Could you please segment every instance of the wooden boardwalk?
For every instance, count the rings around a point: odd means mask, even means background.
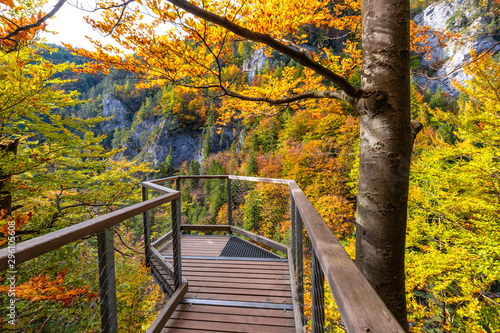
[[[172,332],[270,332],[274,333],[295,331],[288,261],[286,259],[268,258],[220,257],[231,236],[191,236],[183,235],[181,239],[182,267],[182,276],[190,283],[185,297],[163,329],[161,333]],[[160,252],[171,262],[171,244],[167,244]]]

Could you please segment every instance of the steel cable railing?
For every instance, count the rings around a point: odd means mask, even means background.
[[[153,321],[156,315],[156,308],[144,309],[142,303],[146,297],[154,304],[161,294],[143,264],[144,256],[142,250],[145,246],[144,241],[136,232],[143,230],[135,216],[180,197],[180,193],[171,191],[156,198],[26,241],[16,244],[13,251],[9,248],[0,250],[0,273],[4,283],[0,291],[1,304],[13,304],[13,319],[10,323],[1,311],[0,331],[37,332],[117,332],[119,328],[135,331],[141,330],[145,320]],[[10,275],[14,275],[11,294],[9,279]]]
[[[195,197],[186,199],[190,207],[181,210],[185,215],[185,222],[193,224],[223,224],[234,225],[229,230],[235,231],[236,226],[262,233],[266,236],[281,235],[279,241],[286,242],[290,245],[291,269],[294,285],[293,295],[295,302],[297,328],[304,324],[304,329],[310,329],[314,332],[323,332],[325,328],[324,287],[326,281],[335,300],[342,318],[339,328],[352,332],[403,332],[403,330],[355,265],[298,185],[291,180],[233,176],[177,176],[153,182],[157,184],[167,181],[177,180],[190,181],[196,180],[198,188],[189,188]],[[205,194],[210,196],[210,202],[200,196],[200,185],[205,189]],[[272,229],[280,224],[280,232],[288,227],[288,232],[277,233]],[[304,309],[309,305],[311,314],[306,317]],[[222,186],[225,178],[226,188]],[[218,195],[213,197],[213,190]]]
[[[92,255],[75,257],[91,261],[95,265],[85,265],[93,285],[100,281],[99,301],[91,302],[83,306],[96,310],[99,303],[101,309],[100,330],[112,332],[123,323],[115,324],[113,312],[117,306],[113,304],[117,294],[113,287],[113,277],[120,286],[120,279],[116,272],[123,264],[123,254],[116,254],[117,235],[110,231],[112,227],[142,213],[144,233],[143,244],[147,262],[151,267],[152,261],[159,258],[157,250],[171,238],[173,245],[173,263],[170,267],[163,261],[158,262],[158,267],[169,272],[173,281],[167,304],[148,332],[158,332],[188,288],[182,276],[180,232],[183,224],[225,224],[211,230],[233,232],[262,243],[285,254],[289,254],[297,328],[303,325],[314,332],[324,332],[324,280],[328,283],[343,320],[342,324],[348,332],[404,332],[384,304],[354,264],[297,184],[291,180],[230,176],[177,176],[142,183],[144,202],[16,245],[16,259],[18,265],[28,261],[30,265],[45,260],[62,267],[67,264],[72,252],[68,250],[80,246],[89,248],[87,242],[94,243]],[[3,248],[0,252],[0,272],[7,275],[9,251]],[[165,203],[171,203],[171,210],[165,209],[152,216],[147,212]],[[245,228],[262,233],[266,236],[278,238],[273,241],[243,230]],[[311,299],[311,317],[304,316],[304,308],[309,306],[307,299]],[[83,308],[75,303],[71,303],[70,309],[77,314]],[[175,182],[175,190],[159,185],[167,182]],[[99,331],[96,316],[87,319]],[[79,328],[74,329],[68,324],[68,332],[83,331]],[[289,243],[289,250],[275,241]],[[160,194],[156,198],[147,189]]]

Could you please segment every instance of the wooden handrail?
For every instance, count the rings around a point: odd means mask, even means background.
[[[121,222],[158,206],[162,204],[170,202],[180,197],[180,192],[174,191],[153,199],[146,201],[115,211],[50,233],[16,244],[15,255],[16,266],[27,261],[54,250],[70,243],[111,227]],[[8,248],[0,249],[0,272],[8,269]]]
[[[162,247],[163,244],[169,240],[172,236],[172,230],[171,230],[164,235],[162,236],[161,237],[150,244],[152,246],[155,248],[160,248],[159,243]]]
[[[254,177],[236,176],[231,175],[230,174],[229,179],[236,180],[240,180],[256,182],[273,183],[285,184],[288,185],[288,183],[292,180],[285,179],[265,178]]]
[[[233,232],[233,233],[238,234],[245,237],[257,242],[275,250],[279,251],[285,254],[287,254],[288,251],[286,246],[282,244],[267,238],[251,232],[237,227],[232,226],[230,227]]]
[[[349,256],[298,185],[293,180],[289,184],[296,206],[299,211],[311,242],[322,268],[335,300],[345,326],[348,332],[405,332],[375,291]]]
[[[157,333],[161,332],[164,328],[169,319],[175,310],[177,306],[182,300],[188,289],[188,282],[183,282],[182,284],[175,292],[164,307],[160,314],[156,318],[152,325],[148,328],[147,333]]]

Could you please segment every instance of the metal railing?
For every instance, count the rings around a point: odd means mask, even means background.
[[[100,293],[101,315],[101,331],[106,332],[117,332],[116,315],[116,294],[114,290],[114,256],[108,255],[113,249],[113,239],[109,229],[136,215],[143,214],[145,260],[157,276],[166,271],[166,278],[170,284],[165,292],[171,298],[147,332],[157,332],[162,328],[187,290],[189,283],[182,278],[180,236],[181,230],[196,230],[196,227],[180,223],[187,217],[182,215],[181,198],[181,180],[226,180],[226,215],[227,225],[204,226],[205,230],[234,233],[239,234],[288,255],[292,280],[292,292],[297,332],[303,331],[307,320],[311,319],[311,328],[313,332],[324,332],[325,325],[324,304],[324,283],[326,279],[342,318],[344,329],[349,332],[405,332],[358,269],[295,181],[291,180],[219,175],[215,176],[179,176],[143,182],[143,198],[144,202],[17,244],[16,249],[16,265],[20,264],[92,235],[98,234]],[[247,220],[241,212],[254,189],[249,184],[277,184],[288,189],[286,202],[283,198],[282,190],[277,191],[278,202],[287,203],[288,207],[286,214],[280,206],[280,218],[286,218],[290,226],[290,237],[288,247],[238,227]],[[152,227],[148,211],[170,201],[172,207],[169,213],[171,220],[171,232],[164,234],[156,239],[151,239]],[[304,318],[305,297],[304,275],[311,275],[312,318]],[[173,264],[171,265],[157,252],[170,238],[173,244]],[[0,254],[0,272],[8,270],[9,249],[1,249]],[[310,252],[311,268],[310,272],[304,272],[304,261],[305,257],[304,249]],[[159,185],[168,182],[175,182],[175,190]],[[148,190],[151,190],[161,195],[150,199]],[[311,246],[305,246],[304,235],[308,236],[307,243]],[[269,209],[262,205],[260,209]]]
[[[26,332],[43,331],[72,332],[117,332],[119,325],[117,314],[117,304],[127,307],[117,301],[116,271],[127,274],[119,265],[126,260],[120,256],[115,263],[115,252],[122,246],[113,238],[117,230],[112,229],[125,221],[161,205],[172,201],[180,197],[180,192],[168,189],[159,197],[118,210],[111,213],[16,244],[11,248],[0,249],[0,274],[13,277],[13,298],[1,292],[2,302],[2,315],[7,313],[3,307],[8,302],[13,304],[13,320],[10,324],[5,317],[0,322],[0,330]],[[21,272],[25,275],[29,275],[29,281],[18,281]],[[140,260],[132,263],[133,269],[140,269]],[[71,277],[71,284],[65,284],[64,274]],[[83,262],[76,268],[71,265],[79,261]],[[53,274],[62,270],[65,274],[61,273],[54,278]],[[67,297],[63,298],[63,291],[67,292]],[[152,279],[150,285],[155,286]]]
[[[181,180],[226,180],[227,225],[205,226],[203,230],[224,231],[236,233],[288,254],[292,279],[292,293],[297,331],[302,332],[309,319],[312,332],[325,332],[324,281],[326,280],[334,298],[342,318],[343,326],[347,332],[405,332],[401,327],[330,230],[299,186],[292,180],[235,176],[217,175],[214,176],[176,176],[142,183],[145,188],[162,193],[166,189],[158,184],[175,181],[177,191],[181,189]],[[290,225],[290,239],[288,248],[276,247],[278,243],[239,228],[234,224],[243,225],[241,209],[246,206],[243,198],[250,198],[249,193],[254,189],[250,186],[241,184],[242,182],[254,183],[281,184],[288,188],[288,217]],[[310,270],[311,282],[312,318],[305,318],[304,313],[304,257],[304,230],[308,238],[311,266]],[[172,210],[173,240],[180,234],[180,230],[200,230],[195,227],[175,222],[181,220],[180,197],[175,204],[177,211]],[[180,256],[180,238],[174,245],[174,270],[182,271]],[[238,181],[243,190],[235,191],[235,185]]]

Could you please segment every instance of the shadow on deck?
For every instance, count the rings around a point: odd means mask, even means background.
[[[188,290],[161,332],[195,332],[199,331],[236,332],[294,332],[295,328],[288,260],[235,236],[181,235],[182,269],[183,277],[188,283]],[[169,264],[173,264],[172,241],[168,241],[159,251]],[[155,261],[153,271],[164,275],[156,280],[170,280],[170,276]]]

